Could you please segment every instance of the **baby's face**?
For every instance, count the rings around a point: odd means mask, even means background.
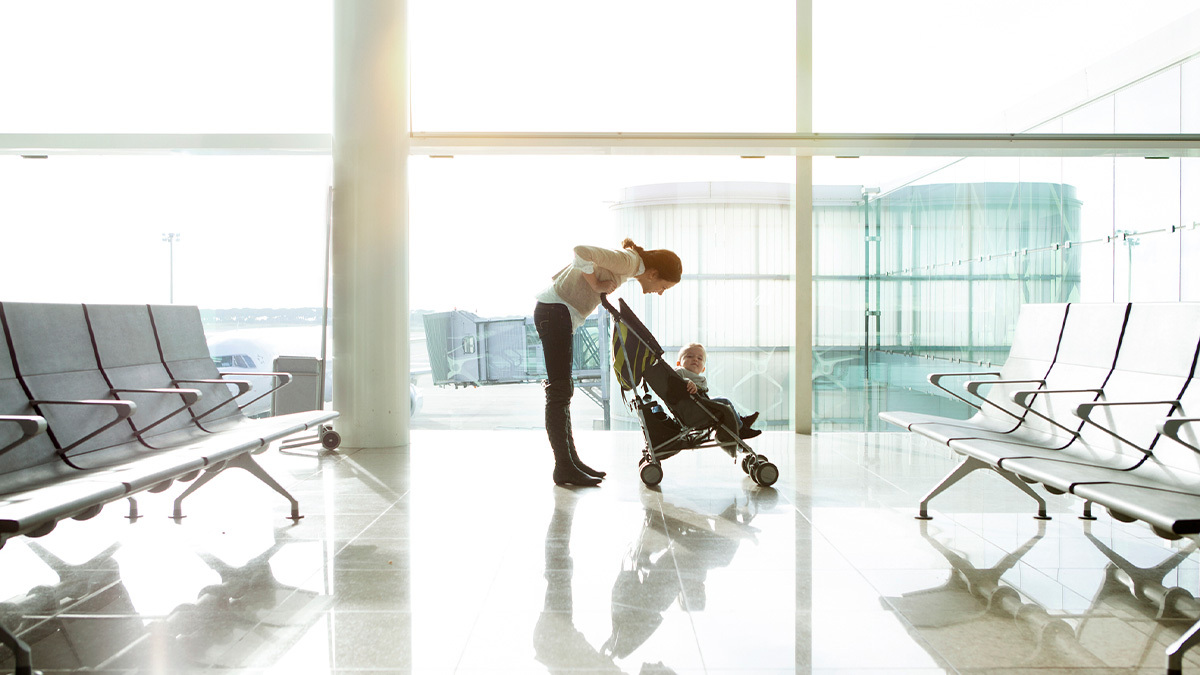
[[[706,356],[703,349],[696,347],[692,347],[683,352],[677,364],[691,372],[698,374],[704,372]]]

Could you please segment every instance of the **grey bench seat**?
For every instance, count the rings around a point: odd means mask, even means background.
[[[92,507],[146,490],[161,491],[177,480],[189,481],[204,473],[206,480],[228,467],[246,468],[292,502],[294,516],[299,518],[297,502],[249,457],[272,441],[305,430],[336,416],[335,411],[315,411],[253,421],[242,416],[235,397],[249,390],[248,384],[223,380],[208,354],[198,311],[193,307],[168,307],[3,303],[0,307],[6,337],[0,359],[0,414],[44,417],[47,432],[27,439],[0,457],[0,530],[13,534],[42,531],[81,505]],[[79,499],[63,499],[67,483],[78,484]],[[173,365],[188,377],[172,372]]]
[[[0,302],[0,546],[14,536],[45,536],[66,518],[85,520],[98,514],[105,504],[129,498],[132,517],[137,509],[133,496],[144,490],[163,491],[179,480],[192,483],[175,501],[175,515],[180,517],[183,498],[228,468],[243,468],[290,501],[292,518],[300,518],[298,502],[252,459],[272,442],[337,417],[336,411],[313,411],[254,421],[241,414],[241,399],[250,389],[249,382],[223,378],[209,355],[197,307],[54,304]],[[19,672],[32,671],[30,649],[0,625],[0,641],[14,652]],[[268,374],[280,387],[288,381],[284,374]]]

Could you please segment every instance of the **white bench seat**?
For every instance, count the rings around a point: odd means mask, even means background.
[[[965,392],[959,393],[953,389],[962,389],[965,382],[982,379],[1023,382],[1044,379],[1054,362],[1068,307],[1064,304],[1029,305],[1023,308],[1009,355],[1001,369],[989,376],[981,372],[941,373],[929,375],[930,382],[941,390],[975,409],[977,413],[967,420],[921,413],[912,413],[905,411],[885,411],[878,415],[885,421],[932,438],[943,433],[948,438],[958,438],[977,430],[1001,433],[1013,431],[1020,425],[1025,413],[1012,404],[1006,392],[1029,385],[993,385],[984,397]]]

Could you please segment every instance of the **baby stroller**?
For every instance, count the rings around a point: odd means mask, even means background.
[[[641,480],[648,486],[658,485],[663,478],[662,461],[686,449],[721,447],[737,460],[738,453],[743,453],[740,466],[758,485],[766,487],[774,484],[779,476],[778,468],[739,437],[737,415],[730,406],[687,392],[686,381],[662,357],[664,350],[621,298],[619,311],[603,295],[600,302],[614,318],[613,343],[613,368],[623,393],[632,392],[632,400],[625,400],[641,423],[646,443],[639,466]],[[670,415],[658,404],[651,392],[661,398]],[[643,395],[636,392],[639,385],[643,387]]]

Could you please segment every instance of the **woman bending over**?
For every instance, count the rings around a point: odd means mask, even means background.
[[[542,342],[547,374],[545,384],[545,425],[555,461],[553,480],[559,485],[596,486],[606,474],[583,464],[576,451],[571,426],[570,403],[573,394],[572,365],[573,334],[599,306],[602,294],[611,293],[632,277],[638,281],[644,294],[661,294],[678,283],[682,273],[681,261],[675,253],[665,249],[645,250],[626,237],[620,250],[588,246],[575,246],[573,262],[553,276],[552,284],[538,295],[534,315],[536,328]]]

